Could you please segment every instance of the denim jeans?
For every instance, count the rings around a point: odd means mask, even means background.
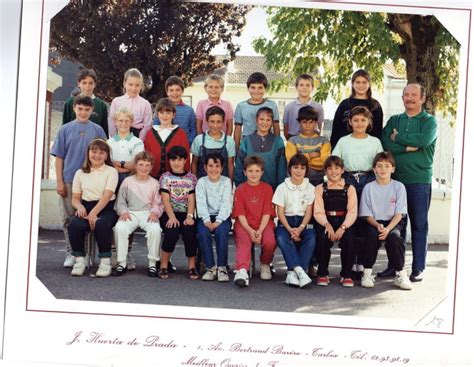
[[[316,244],[316,233],[314,228],[308,228],[308,225],[300,234],[301,242],[293,242],[290,237],[290,235],[286,228],[279,222],[279,223],[276,229],[276,237],[278,246],[283,256],[288,269],[292,271],[295,267],[300,266],[307,272]],[[286,216],[289,225],[294,228],[299,226],[301,224],[303,217],[301,216]]]
[[[229,218],[221,223],[214,231],[216,245],[217,261],[217,266],[227,266],[229,232],[232,224],[230,218]],[[197,234],[199,245],[205,265],[206,269],[210,269],[216,265],[213,252],[211,231],[206,227],[201,219],[198,219],[197,226]],[[215,222],[215,216],[211,216],[211,222]]]
[[[425,269],[428,244],[427,238],[428,236],[428,215],[431,199],[431,184],[405,184],[407,194],[408,214],[410,222],[412,248],[413,254],[412,271],[416,270],[421,271]]]

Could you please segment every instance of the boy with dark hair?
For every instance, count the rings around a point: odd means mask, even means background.
[[[240,102],[235,109],[234,120],[235,129],[234,134],[234,139],[237,147],[239,147],[242,138],[251,134],[257,130],[256,119],[257,111],[262,107],[268,107],[272,109],[273,113],[273,119],[272,124],[273,128],[273,132],[276,136],[280,136],[279,117],[278,108],[275,102],[269,100],[264,97],[266,89],[268,86],[268,81],[266,77],[263,73],[257,72],[250,75],[247,80],[247,87],[250,95],[250,99]]]
[[[411,282],[404,268],[405,262],[405,240],[402,236],[404,222],[407,212],[407,196],[405,187],[402,183],[391,178],[395,170],[395,161],[393,155],[389,152],[381,152],[376,155],[373,161],[373,168],[376,175],[376,181],[369,182],[363,189],[359,213],[359,217],[367,219],[366,257],[363,263],[364,267],[363,276],[361,282],[362,287],[370,288],[374,287],[374,279],[372,275],[372,268],[376,260],[378,250],[384,241],[389,262],[396,271],[395,285],[404,290],[412,290]]]
[[[252,244],[261,245],[260,266],[260,278],[263,280],[270,280],[272,276],[270,267],[276,246],[273,217],[275,213],[271,202],[273,191],[270,185],[261,181],[264,171],[264,162],[259,156],[249,156],[245,158],[243,166],[247,181],[239,185],[235,192],[232,216],[235,220],[234,231],[236,251],[236,274],[234,278],[234,283],[241,287],[249,286],[249,277],[248,272],[250,268]]]
[[[331,152],[331,147],[329,141],[326,137],[319,135],[316,129],[318,118],[318,112],[311,106],[304,106],[299,109],[298,114],[298,120],[300,127],[300,134],[296,136],[291,137],[287,143],[285,149],[285,154],[288,161],[297,153],[303,154],[308,160],[309,164],[308,177],[311,183],[316,186],[323,182],[324,172],[323,168],[324,162]]]
[[[94,70],[90,69],[81,69],[77,75],[77,85],[80,90],[80,95],[91,97],[93,102],[93,110],[89,119],[103,128],[106,135],[108,138],[108,130],[107,107],[104,101],[95,96],[93,93],[97,83],[97,76]],[[76,119],[76,115],[73,108],[74,98],[72,95],[71,97],[67,99],[64,105],[63,116],[63,125]]]
[[[295,86],[297,91],[297,95],[296,99],[285,106],[283,119],[284,133],[285,138],[288,140],[293,136],[297,136],[300,132],[300,126],[298,122],[298,113],[300,109],[305,106],[311,106],[317,111],[318,115],[316,129],[320,134],[322,131],[324,116],[323,107],[318,103],[312,100],[311,96],[314,86],[314,80],[312,76],[308,74],[301,74],[296,79]]]
[[[177,76],[170,76],[165,83],[165,89],[168,99],[172,101],[175,105],[176,111],[173,122],[185,131],[190,147],[196,135],[196,117],[193,108],[183,102],[182,97],[185,88],[183,80]],[[156,116],[154,120],[154,125],[159,125],[161,124],[159,116]]]
[[[198,220],[197,223],[197,233],[199,244],[206,268],[206,273],[202,276],[202,280],[211,281],[217,279],[219,281],[229,281],[229,277],[227,271],[227,266],[228,244],[229,232],[232,226],[230,215],[232,210],[232,182],[228,177],[222,176],[223,167],[225,160],[223,156],[217,152],[211,152],[204,157],[203,162],[207,176],[201,177],[198,181],[196,187],[196,204]],[[212,246],[212,233],[215,237],[217,258],[217,267],[214,258]]]
[[[344,172],[344,164],[342,159],[337,156],[329,156],[324,163],[324,171],[327,177],[327,181],[317,186],[315,194],[314,217],[316,221],[317,246],[318,272],[317,286],[327,286],[329,283],[328,270],[331,254],[331,248],[335,243],[339,243],[341,260],[340,283],[345,287],[354,287],[352,265],[354,261],[355,253],[353,225],[357,217],[357,195],[354,187],[345,182],[342,176]]]
[[[65,237],[66,243],[66,258],[64,262],[64,267],[72,267],[74,264],[74,258],[71,254],[71,248],[69,240],[68,229],[71,218],[75,215],[75,210],[72,206],[72,183],[76,171],[80,169],[85,160],[88,144],[93,140],[98,138],[107,139],[106,135],[102,127],[94,123],[89,120],[92,113],[94,104],[92,98],[88,96],[78,95],[73,99],[73,109],[75,113],[76,119],[62,126],[59,131],[52,148],[50,154],[56,157],[55,165],[56,169],[56,173],[57,191],[60,196],[60,209]]]
[[[234,160],[236,153],[235,143],[232,137],[227,135],[223,130],[223,126],[226,114],[224,110],[217,106],[212,106],[207,109],[206,114],[206,119],[208,126],[207,130],[195,138],[191,146],[191,152],[193,156],[191,171],[199,178],[206,175],[204,160],[207,155],[211,153],[220,153],[223,157],[223,175],[228,177],[233,181],[234,173]]]

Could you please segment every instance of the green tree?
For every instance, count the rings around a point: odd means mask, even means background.
[[[164,83],[169,76],[176,75],[181,77],[187,86],[195,76],[205,75],[222,65],[223,60],[218,60],[210,52],[217,44],[224,43],[227,48],[229,61],[233,59],[239,48],[232,40],[233,36],[238,36],[245,24],[245,16],[251,7],[226,4],[188,3],[172,0],[162,0],[158,1],[134,0],[121,1],[109,0],[73,0],[51,20],[50,50],[58,52],[60,56],[82,64],[87,68],[95,69],[100,79],[96,89],[98,95],[107,100],[122,94],[123,73],[129,68],[136,67],[143,73],[148,89],[144,96],[152,103],[164,95]]]
[[[340,99],[341,89],[350,79],[355,67],[363,68],[370,73],[374,83],[380,86],[383,79],[383,65],[390,61],[400,70],[406,74],[408,82],[418,82],[426,88],[427,96],[426,109],[432,113],[436,110],[450,113],[455,117],[458,74],[459,44],[434,16],[311,9],[301,8],[270,7],[267,11],[269,15],[268,22],[274,39],[268,39],[261,37],[254,42],[255,49],[266,57],[267,66],[288,76],[274,83],[273,87],[277,89],[287,85],[299,73],[311,73],[317,75],[318,84],[314,98],[322,102],[330,95]]]

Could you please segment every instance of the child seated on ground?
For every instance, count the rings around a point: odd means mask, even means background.
[[[330,154],[331,148],[329,141],[326,137],[320,135],[317,129],[318,123],[318,112],[311,106],[304,106],[298,110],[298,119],[300,130],[299,135],[293,136],[289,139],[286,145],[285,150],[286,159],[290,160],[292,156],[298,152],[304,155],[308,160],[308,170],[307,175],[311,184],[316,186],[323,182],[324,174],[323,166],[325,161]]]
[[[202,280],[211,281],[216,279],[219,281],[229,281],[229,277],[227,271],[227,266],[228,244],[229,232],[232,226],[230,216],[232,209],[232,183],[229,178],[221,175],[223,170],[224,160],[223,156],[219,153],[214,152],[208,154],[204,159],[204,165],[207,175],[199,179],[196,186],[196,201],[198,221],[197,222],[197,233],[200,249],[203,257],[206,270],[205,274],[202,276]],[[212,232],[215,236],[217,259],[217,268],[214,257],[212,245]]]
[[[406,189],[401,182],[391,179],[391,176],[395,170],[395,161],[393,155],[389,152],[381,152],[376,155],[373,161],[373,167],[377,180],[369,183],[363,188],[359,216],[367,220],[367,227],[366,256],[363,264],[364,268],[361,283],[362,287],[370,288],[374,287],[374,279],[372,275],[372,268],[376,260],[378,250],[384,240],[389,262],[396,271],[395,285],[404,290],[409,290],[413,287],[404,268],[405,262],[405,240],[401,235],[403,228],[403,221],[407,213],[407,200]]]
[[[285,148],[283,140],[280,136],[272,133],[271,130],[274,118],[272,109],[268,107],[260,107],[256,113],[256,119],[257,131],[243,138],[240,145],[236,161],[234,177],[237,186],[246,180],[243,169],[244,161],[247,156],[255,155],[260,157],[264,160],[265,170],[261,181],[268,183],[274,191],[278,185],[283,182],[286,176],[286,169]]]
[[[316,243],[315,232],[313,227],[310,223],[313,211],[314,193],[315,189],[306,176],[308,169],[308,160],[303,154],[297,153],[290,160],[288,166],[288,170],[290,177],[286,178],[284,182],[278,186],[272,200],[276,207],[277,214],[279,221],[276,231],[276,237],[278,246],[284,258],[288,271],[286,279],[286,285],[303,288],[311,285],[311,279],[307,274],[310,262]]]
[[[159,251],[162,230],[159,223],[159,219],[163,212],[163,208],[159,191],[159,182],[149,175],[153,166],[153,156],[149,153],[144,151],[137,154],[134,159],[135,174],[126,178],[123,182],[119,190],[115,206],[119,219],[114,228],[114,238],[117,248],[117,259],[118,265],[111,275],[116,276],[121,276],[127,272],[127,256],[128,252],[129,236],[139,227],[146,232],[148,255],[148,275],[156,278],[158,274],[156,264],[159,259]]]
[[[196,239],[196,227],[194,219],[195,201],[195,189],[197,178],[190,172],[186,172],[185,168],[188,157],[188,152],[183,146],[173,146],[167,153],[168,163],[170,167],[170,171],[163,174],[160,179],[160,191],[165,211],[161,217],[160,222],[164,235],[161,253],[161,262],[158,276],[162,279],[168,279],[168,263],[181,233],[185,249],[185,254],[188,259],[188,279],[195,280],[200,278],[196,270],[196,252],[197,248]]]
[[[271,200],[273,193],[271,186],[266,183],[261,181],[264,171],[264,161],[259,156],[249,156],[245,158],[243,168],[247,181],[239,185],[235,191],[232,217],[236,219],[234,227],[234,231],[236,251],[236,273],[234,279],[234,283],[241,287],[249,286],[249,277],[248,272],[250,268],[252,244],[261,245],[260,266],[260,278],[263,280],[270,280],[272,276],[270,265],[272,261],[276,247],[273,219],[275,215]]]
[[[75,260],[71,275],[76,276],[82,276],[85,271],[85,236],[88,231],[93,231],[99,251],[100,264],[95,276],[100,277],[108,277],[111,273],[111,247],[113,234],[112,229],[116,223],[117,217],[114,208],[115,191],[119,176],[110,159],[110,148],[104,139],[94,139],[88,145],[86,158],[83,167],[77,171],[74,177],[72,188],[72,206],[77,210],[69,226],[69,238]]]
[[[357,218],[357,195],[354,187],[345,182],[342,176],[344,169],[344,165],[342,159],[337,156],[331,156],[324,162],[324,170],[327,177],[327,181],[317,186],[315,194],[314,217],[317,223],[316,227],[317,239],[318,278],[317,283],[318,286],[327,286],[329,283],[328,270],[331,254],[331,248],[334,243],[339,243],[342,269],[340,273],[342,286],[347,287],[353,287],[354,283],[352,277],[352,266],[355,256],[354,235],[352,226]]]
[[[193,173],[199,178],[206,176],[204,161],[206,156],[211,153],[216,152],[223,156],[223,175],[228,177],[233,181],[234,173],[235,143],[232,137],[227,135],[223,129],[223,125],[225,117],[225,113],[223,109],[217,106],[214,106],[207,109],[206,114],[206,119],[208,123],[208,129],[204,132],[195,138],[191,146],[191,152],[193,156],[191,169]]]

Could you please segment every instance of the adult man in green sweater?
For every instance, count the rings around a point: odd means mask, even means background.
[[[408,85],[404,88],[402,98],[405,109],[404,113],[392,116],[387,123],[382,134],[382,143],[385,150],[389,151],[395,156],[396,168],[393,178],[403,183],[406,187],[408,207],[408,216],[410,220],[413,256],[412,271],[410,278],[411,282],[422,281],[425,267],[428,244],[428,214],[431,198],[431,190],[432,170],[437,134],[437,123],[433,116],[424,111],[422,107],[426,99],[425,90],[421,85],[413,83]],[[391,271],[388,269],[380,275],[391,275]]]

